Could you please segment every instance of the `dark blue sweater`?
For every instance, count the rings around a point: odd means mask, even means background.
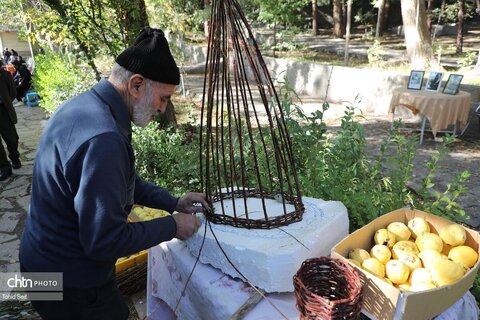
[[[118,92],[108,81],[102,80],[93,89],[74,98],[60,107],[50,119],[40,140],[34,164],[30,207],[20,247],[20,262],[25,269],[32,272],[63,272],[65,287],[87,288],[99,286],[113,279],[116,259],[156,245],[161,242],[170,240],[176,235],[176,224],[172,217],[137,223],[127,223],[127,215],[134,203],[173,212],[178,201],[165,190],[145,182],[135,173],[134,154],[131,144],[131,126],[130,115]]]

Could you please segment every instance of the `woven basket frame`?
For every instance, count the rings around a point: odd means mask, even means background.
[[[284,194],[283,197],[288,204],[293,204],[295,210],[290,212],[286,212],[282,215],[273,217],[271,216],[264,219],[258,219],[240,218],[235,216],[231,216],[223,214],[209,213],[206,214],[207,218],[214,223],[218,223],[230,225],[237,227],[260,229],[270,229],[290,224],[294,222],[301,221],[305,208],[299,197]],[[215,193],[212,197],[214,202],[220,201],[223,209],[223,201],[227,200],[231,201],[235,201],[235,199],[248,198],[270,199],[274,199],[274,195],[264,191],[250,189],[246,190],[238,190],[230,192]],[[223,213],[226,210],[222,210]]]
[[[210,22],[200,122],[200,185],[210,203],[220,200],[222,204],[225,198],[233,202],[236,198],[258,197],[262,199],[263,215],[260,219],[250,219],[247,208],[243,213],[230,215],[208,213],[206,217],[210,222],[251,229],[269,229],[287,225],[301,220],[304,211],[295,161],[293,143],[288,130],[287,119],[282,102],[270,74],[268,66],[263,58],[253,32],[241,8],[238,0],[211,0]],[[283,215],[269,214],[264,200],[273,198],[272,192],[282,194],[284,206]],[[241,193],[235,191],[228,194],[221,194],[225,189],[229,190],[242,189]],[[287,212],[286,203],[294,204],[293,212]],[[262,190],[254,193],[251,189]]]
[[[353,267],[337,259],[327,257],[309,259],[304,261],[294,277],[294,284],[297,308],[300,313],[301,319],[309,320],[318,319],[326,320],[339,319],[360,319],[361,306],[362,302],[362,288],[359,276]]]

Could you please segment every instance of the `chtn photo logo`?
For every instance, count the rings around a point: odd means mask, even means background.
[[[0,301],[13,300],[23,301],[27,300],[48,301],[59,301],[63,300],[63,274],[60,272],[25,272],[1,273],[0,271]]]
[[[58,281],[54,280],[44,280],[46,279],[38,280],[33,280],[29,278],[27,278],[22,275],[15,274],[14,276],[7,279],[7,286],[10,288],[15,288],[28,289],[42,287],[55,287],[58,285]]]

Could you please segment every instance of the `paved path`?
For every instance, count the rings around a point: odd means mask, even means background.
[[[14,103],[18,118],[18,123],[16,127],[20,138],[19,145],[20,158],[23,166],[17,170],[13,170],[13,175],[5,181],[0,182],[0,272],[15,272],[19,271],[18,250],[25,219],[30,200],[30,193],[33,164],[39,137],[42,131],[42,125],[46,122],[46,117],[41,108],[27,108],[25,104],[18,102]]]

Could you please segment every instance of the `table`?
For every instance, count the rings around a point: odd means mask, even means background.
[[[393,91],[392,98],[390,103],[389,112],[394,114],[396,106],[404,106],[412,110],[420,113],[423,117],[423,128],[425,123],[425,119],[428,119],[434,136],[443,129],[451,125],[456,126],[458,124],[462,127],[467,124],[471,106],[471,96],[469,92],[461,91],[455,95],[451,95],[437,92],[422,90],[414,90],[403,88],[398,88]],[[423,138],[423,131],[421,139]]]
[[[176,315],[172,311],[177,303],[190,273],[196,260],[190,253],[184,242],[179,240],[173,240],[161,244],[150,249],[148,256],[147,291],[147,317],[151,320],[227,320],[250,296],[253,290],[240,280],[233,279],[220,271],[208,265],[198,263],[178,307]],[[299,320],[299,314],[295,306],[296,300],[293,293],[276,293],[267,295],[271,302],[279,309],[283,316],[265,300],[260,301],[242,320],[274,320],[278,319]],[[471,293],[467,292],[461,299],[443,313],[435,318],[435,320],[477,320],[479,313],[475,299]]]

